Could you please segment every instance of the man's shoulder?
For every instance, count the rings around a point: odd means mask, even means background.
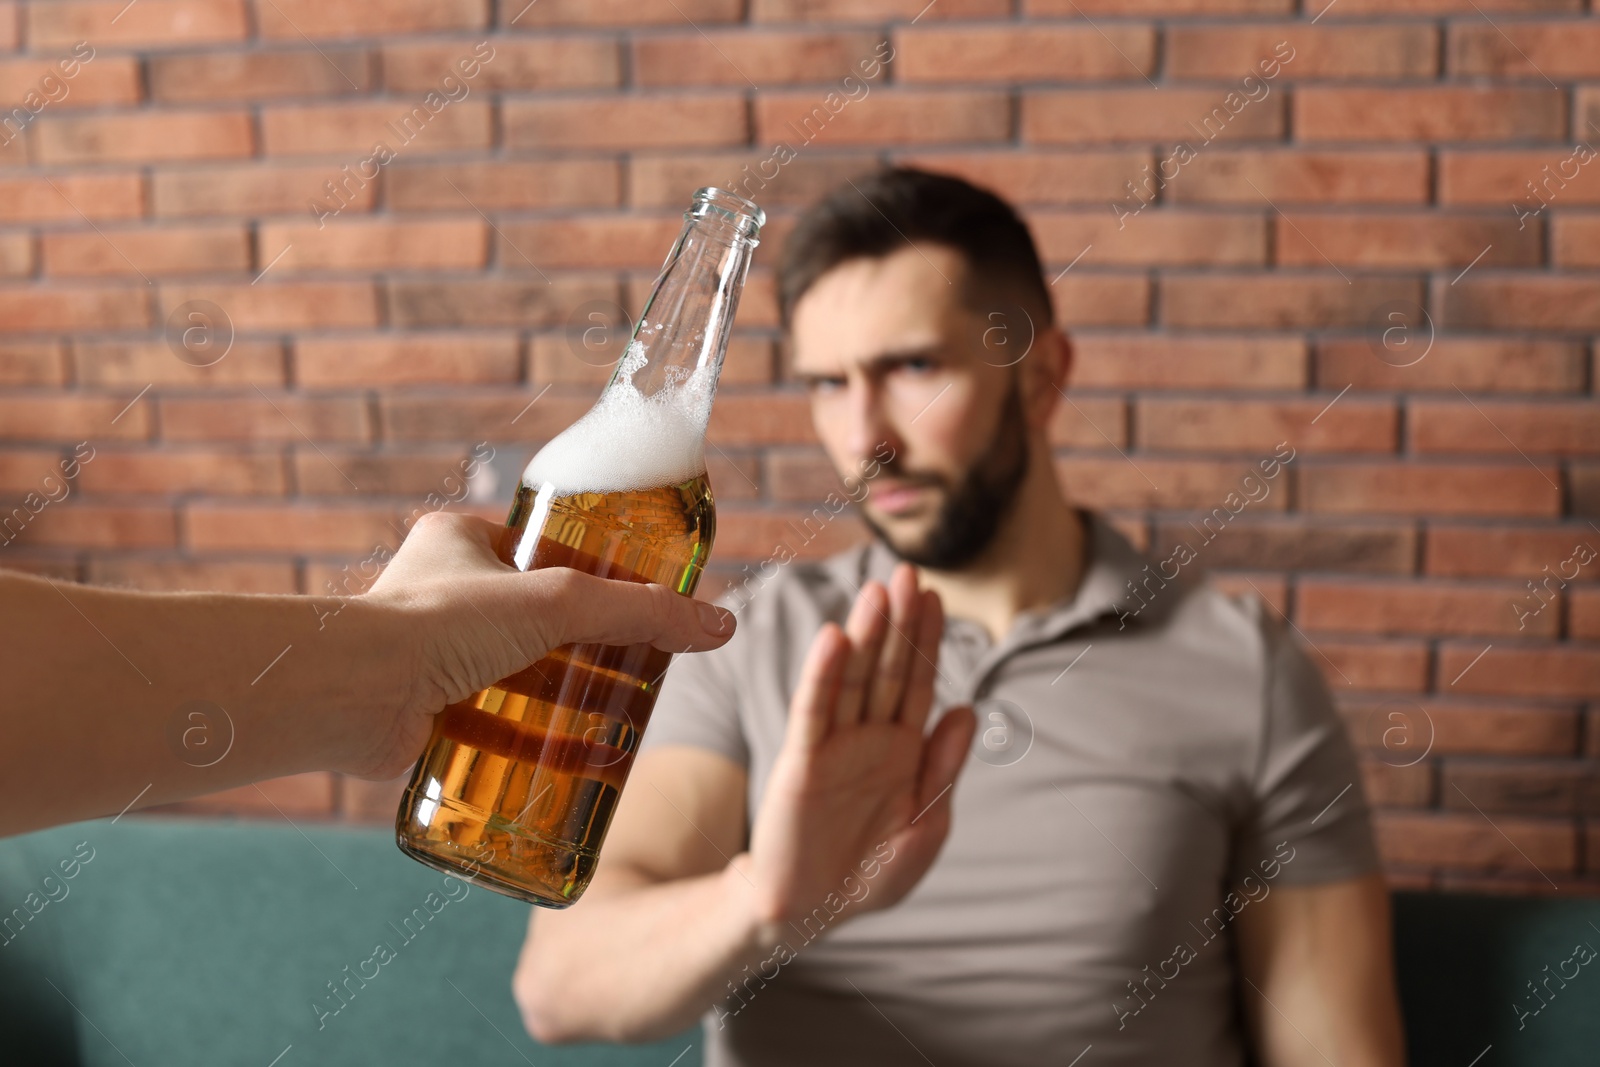
[[[861,584],[870,542],[856,544],[828,556],[805,559],[774,554],[755,566],[748,566],[714,601],[735,614],[740,624],[764,631],[773,624],[803,622],[819,627],[824,621],[842,619]]]

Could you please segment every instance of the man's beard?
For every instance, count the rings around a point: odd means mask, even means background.
[[[1014,375],[993,441],[967,472],[959,487],[949,488],[932,530],[917,544],[900,544],[862,508],[861,512],[870,529],[901,558],[923,568],[942,571],[957,570],[971,563],[990,545],[1014,503],[1029,467],[1029,451],[1019,386]]]

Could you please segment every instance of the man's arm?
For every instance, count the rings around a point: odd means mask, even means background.
[[[1380,873],[1319,885],[1280,886],[1239,912],[1237,926],[1243,997],[1259,1063],[1267,1067],[1404,1067],[1404,1043],[1393,973],[1389,892]]]
[[[913,567],[902,563],[890,584],[865,582],[844,629],[826,623],[812,645],[790,706],[787,733],[745,846],[745,772],[727,758],[684,746],[664,747],[640,757],[621,801],[595,878],[582,900],[566,911],[536,914],[512,984],[528,1030],[541,1041],[644,1040],[674,1033],[731,995],[727,985],[772,957],[795,923],[851,879],[875,871],[874,891],[842,914],[842,918],[892,905],[904,897],[933,863],[949,829],[951,789],[965,759],[973,728],[972,713],[953,708],[925,735],[943,619],[936,594],[917,591]],[[894,863],[869,860],[885,845]]]

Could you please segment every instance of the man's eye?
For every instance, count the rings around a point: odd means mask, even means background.
[[[844,378],[815,377],[808,380],[808,390],[813,393],[828,393],[843,387],[844,383]]]
[[[918,374],[924,374],[936,369],[937,365],[932,359],[925,357],[911,357],[901,363],[901,367]]]

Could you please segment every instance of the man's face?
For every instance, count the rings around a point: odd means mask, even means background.
[[[983,314],[963,300],[967,268],[959,253],[942,246],[920,244],[883,257],[848,260],[821,276],[796,304],[792,318],[794,371],[810,390],[814,427],[839,475],[853,480],[889,454],[861,507],[868,524],[903,558],[938,571],[958,569],[975,559],[993,539],[1028,469],[1030,446],[1020,367],[1012,364],[1034,333],[1019,307],[1006,314]]]

